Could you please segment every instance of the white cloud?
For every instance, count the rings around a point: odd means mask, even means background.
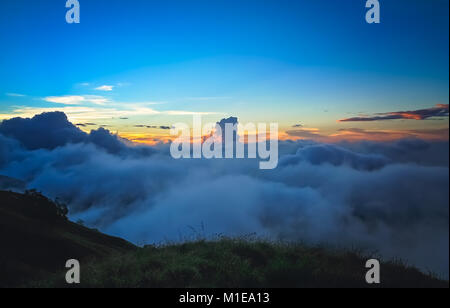
[[[27,95],[15,93],[6,93],[7,96],[14,97],[24,97]]]
[[[199,112],[179,110],[162,111],[154,110],[152,105],[164,104],[166,102],[157,102],[151,101],[135,103],[137,102],[120,103],[98,95],[68,95],[64,96],[49,96],[41,99],[44,101],[57,104],[66,105],[64,106],[51,107],[45,106],[39,107],[17,106],[13,109],[11,113],[5,114],[0,114],[0,119],[9,119],[15,117],[29,118],[42,113],[60,111],[65,113],[71,121],[83,121],[101,119],[110,119],[123,117],[144,116],[158,115],[173,116],[208,115],[218,114],[213,112]]]
[[[89,95],[81,96],[83,95],[70,96],[66,95],[68,96],[53,96],[45,97],[44,100],[48,102],[67,105],[79,105],[83,103],[90,103],[98,105],[105,105],[105,104],[110,101],[106,98],[102,96],[93,95]]]
[[[92,95],[88,95],[84,96],[85,101],[93,104],[100,105],[104,105],[110,101],[109,99],[102,96]]]
[[[95,89],[95,90],[104,91],[112,91],[114,87],[115,86],[107,85],[104,85],[100,86],[96,88]]]
[[[164,112],[165,114],[177,116],[188,115],[212,115],[217,114],[219,113],[211,112],[195,112],[189,111],[175,110],[171,110],[173,111],[168,111]]]
[[[76,105],[81,103],[85,101],[85,98],[82,96],[50,96],[44,98],[45,101],[59,104],[70,105]]]
[[[7,119],[15,117],[30,118],[37,114],[40,114],[46,112],[53,112],[57,111],[64,112],[68,117],[70,121],[79,121],[101,119],[109,119],[122,117],[141,116],[146,116],[160,114],[160,112],[151,108],[141,107],[134,107],[127,109],[122,109],[98,107],[67,106],[66,106],[64,107],[45,107],[41,108],[37,107],[18,107],[10,114],[0,114],[0,119]]]
[[[18,107],[9,114],[0,114],[0,119],[7,119],[15,117],[29,118],[42,113],[59,111],[65,113],[71,121],[77,121],[101,119],[108,119],[124,117],[160,115],[178,116],[187,115],[212,115],[218,113],[208,112],[202,112],[180,111],[175,110],[171,111],[159,111],[144,105],[133,104],[135,105],[128,105],[127,108],[117,108],[98,106],[75,106],[53,107]],[[87,101],[83,96],[83,101]],[[90,99],[91,101],[96,99]]]

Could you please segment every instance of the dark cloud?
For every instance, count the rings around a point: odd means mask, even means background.
[[[147,125],[134,125],[134,127],[139,128],[146,128],[150,129],[151,128],[156,129],[169,130],[172,128],[169,126],[163,126]]]
[[[312,139],[323,138],[325,138],[325,136],[322,136],[318,131],[305,129],[297,129],[295,130],[289,130],[285,132],[290,136]]]
[[[231,117],[223,119],[216,123],[222,128],[220,129],[225,130],[225,125],[228,124],[234,124],[232,125],[238,124],[238,118],[236,117]]]
[[[32,150],[42,148],[47,149],[51,149],[71,143],[83,142],[86,139],[87,135],[79,129],[69,122],[65,114],[60,112],[55,112],[53,113],[44,113],[36,116],[31,119],[15,118],[9,120],[5,120],[0,123],[0,134],[18,140],[27,148]]]
[[[411,111],[404,111],[383,113],[379,113],[374,116],[362,117],[355,117],[339,120],[339,122],[359,122],[378,121],[385,120],[406,119],[423,120],[436,117],[449,117],[449,104],[439,104],[434,107],[426,109],[417,110]]]
[[[304,126],[301,124],[296,124],[291,127],[293,128],[301,128]]]
[[[154,152],[150,147],[137,146],[131,147],[126,144],[127,141],[122,139],[116,135],[112,135],[109,131],[102,127],[92,131],[88,134],[82,131],[73,124],[69,122],[65,114],[60,112],[54,112],[52,113],[44,113],[36,116],[30,119],[15,118],[10,120],[5,120],[0,123],[0,134],[18,141],[28,150],[47,149],[51,150],[63,146],[70,144],[85,143],[90,143],[103,149],[112,154],[133,155],[150,155]],[[90,123],[85,123],[86,126],[96,124]]]
[[[79,123],[74,125],[82,127],[92,126],[96,126],[98,124],[92,123]]]
[[[71,218],[84,220],[88,225],[137,243],[176,241],[191,236],[189,226],[200,229],[203,224],[205,236],[217,234],[236,236],[255,232],[264,237],[275,240],[300,240],[313,243],[325,243],[378,250],[382,256],[402,258],[425,270],[431,270],[448,277],[449,243],[449,199],[448,142],[428,142],[420,140],[403,140],[395,142],[356,142],[334,145],[308,141],[280,141],[280,163],[277,169],[260,171],[256,160],[247,159],[219,160],[173,160],[169,155],[169,145],[163,144],[139,149],[105,130],[97,130],[85,135],[80,142],[68,142],[66,137],[59,147],[27,147],[21,126],[8,126],[9,138],[0,133],[0,174],[25,182],[28,188],[35,188],[52,198],[59,197],[70,204]],[[54,143],[55,138],[52,130],[39,130],[39,143],[32,143],[36,146]],[[53,123],[51,127],[58,131],[62,130]],[[67,128],[65,121],[58,121],[62,126]]]

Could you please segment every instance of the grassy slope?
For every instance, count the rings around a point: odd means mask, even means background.
[[[243,240],[221,239],[214,241],[203,241],[158,247],[148,246],[144,248],[138,248],[120,239],[110,237],[70,222],[60,217],[55,217],[53,204],[45,199],[12,193],[0,192],[0,286],[21,285],[39,287],[65,287],[64,272],[64,264],[67,259],[73,258],[81,260],[82,287],[368,287],[365,283],[365,262],[368,258],[354,252],[344,251],[332,251],[328,249],[297,244],[282,244]],[[417,270],[398,263],[383,263],[382,268],[382,287],[448,287],[448,282],[443,282],[421,273]]]
[[[44,276],[64,268],[66,261],[73,258],[82,261],[89,261],[93,259],[102,259],[112,254],[126,252],[137,248],[124,240],[105,235],[71,222],[57,215],[55,204],[43,197],[20,194],[0,191],[0,287],[13,286],[27,281],[31,279]]]
[[[158,247],[146,247],[133,252],[114,256],[101,262],[95,262],[87,265],[81,271],[83,287],[195,287],[205,288],[210,287],[361,287],[369,287],[365,282],[365,264],[366,258],[357,253],[341,251],[332,251],[324,248],[304,246],[299,244],[281,244],[253,241],[223,239],[215,241],[203,241]],[[448,287],[448,282],[443,282],[421,273],[417,270],[398,263],[383,263],[382,268],[382,287]],[[64,287],[63,272],[33,285],[41,287]]]

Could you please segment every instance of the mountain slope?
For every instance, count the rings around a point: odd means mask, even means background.
[[[121,239],[111,237],[71,222],[64,217],[64,213],[55,203],[36,193],[22,194],[0,191],[0,287],[6,287],[24,283],[32,279],[44,276],[64,269],[66,261],[70,259],[77,259],[81,261],[86,261],[94,259],[102,259],[112,254],[125,252],[135,249],[133,245]]]

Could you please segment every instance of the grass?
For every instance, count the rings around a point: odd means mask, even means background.
[[[315,247],[299,244],[288,244],[223,238],[216,241],[197,241],[188,243],[168,245],[158,247],[148,246],[128,253],[115,255],[100,262],[93,262],[82,265],[81,276],[82,282],[81,287],[94,288],[215,288],[279,288],[283,287],[306,288],[319,287],[323,288],[344,287],[361,288],[370,286],[365,283],[365,263],[368,257],[356,252],[331,250],[321,247]],[[448,283],[397,262],[384,262],[382,266],[382,287],[448,287]],[[67,287],[64,281],[64,273],[60,272],[42,281],[31,283],[32,287]]]

